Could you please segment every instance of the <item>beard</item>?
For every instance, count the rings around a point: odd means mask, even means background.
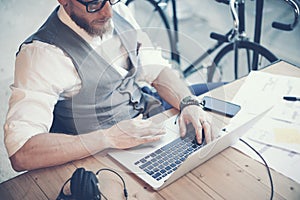
[[[98,27],[93,26],[85,19],[76,15],[73,13],[71,13],[70,16],[73,21],[81,28],[85,30],[90,36],[94,37],[98,36],[102,37],[105,33],[110,31],[112,30],[111,19],[106,19],[106,21],[102,26]]]

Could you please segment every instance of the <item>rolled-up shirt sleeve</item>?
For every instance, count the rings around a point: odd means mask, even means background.
[[[57,101],[63,96],[60,95],[70,96],[74,93],[76,85],[80,85],[80,81],[70,59],[58,48],[51,45],[39,42],[35,42],[32,44],[24,45],[16,58],[15,69],[14,82],[11,86],[12,93],[9,102],[9,107],[4,128],[4,139],[8,155],[11,156],[23,146],[29,139],[35,135],[48,132],[52,124],[54,107]]]

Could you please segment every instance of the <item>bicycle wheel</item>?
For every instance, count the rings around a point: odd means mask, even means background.
[[[173,59],[172,53],[175,52],[175,45],[173,41],[172,31],[170,25],[169,20],[165,13],[165,9],[167,9],[168,0],[127,0],[125,3],[131,10],[136,20],[140,26],[149,36],[154,45],[158,47],[162,48],[163,52],[165,52],[164,57],[168,59]],[[150,13],[146,16],[145,13]]]
[[[215,57],[212,65],[208,68],[207,73],[207,81],[211,83],[214,79],[214,75],[217,67],[222,75],[222,81],[230,81],[247,74],[253,69],[259,69],[264,67],[273,62],[277,61],[278,59],[273,53],[264,47],[258,44],[252,42],[246,41],[237,41],[239,42],[229,44],[222,48]],[[258,55],[258,62],[257,66],[253,66],[253,57],[254,53]],[[234,45],[236,45],[237,52],[234,51]],[[236,66],[235,68],[235,62],[237,61]],[[234,55],[237,53],[237,56]]]

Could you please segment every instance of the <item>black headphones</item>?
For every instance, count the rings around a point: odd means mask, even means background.
[[[76,169],[71,178],[70,178],[64,183],[58,196],[55,200],[71,200],[69,199],[78,200],[101,200],[101,193],[98,187],[98,180],[96,176],[97,175],[102,171],[109,171],[115,174],[120,178],[123,183],[124,189],[124,195],[126,200],[128,196],[124,179],[116,172],[113,170],[105,168],[98,170],[96,174],[90,171],[87,171],[83,168],[79,168],[77,169]],[[70,188],[71,194],[69,195],[64,194],[64,190],[63,192],[65,186],[70,180]]]

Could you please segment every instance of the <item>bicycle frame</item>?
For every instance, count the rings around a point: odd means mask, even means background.
[[[177,11],[177,7],[176,0],[171,0],[172,4],[173,20],[174,35],[174,41],[173,41],[175,45],[174,52],[172,52],[172,59],[178,63],[179,66],[180,64],[180,55],[178,49],[178,44],[179,40],[178,33],[178,24]]]
[[[257,0],[256,3],[256,13],[254,37],[254,42],[260,44],[261,36],[262,23],[264,0]],[[252,66],[252,70],[257,70],[258,68],[258,54],[254,53],[253,57]]]

